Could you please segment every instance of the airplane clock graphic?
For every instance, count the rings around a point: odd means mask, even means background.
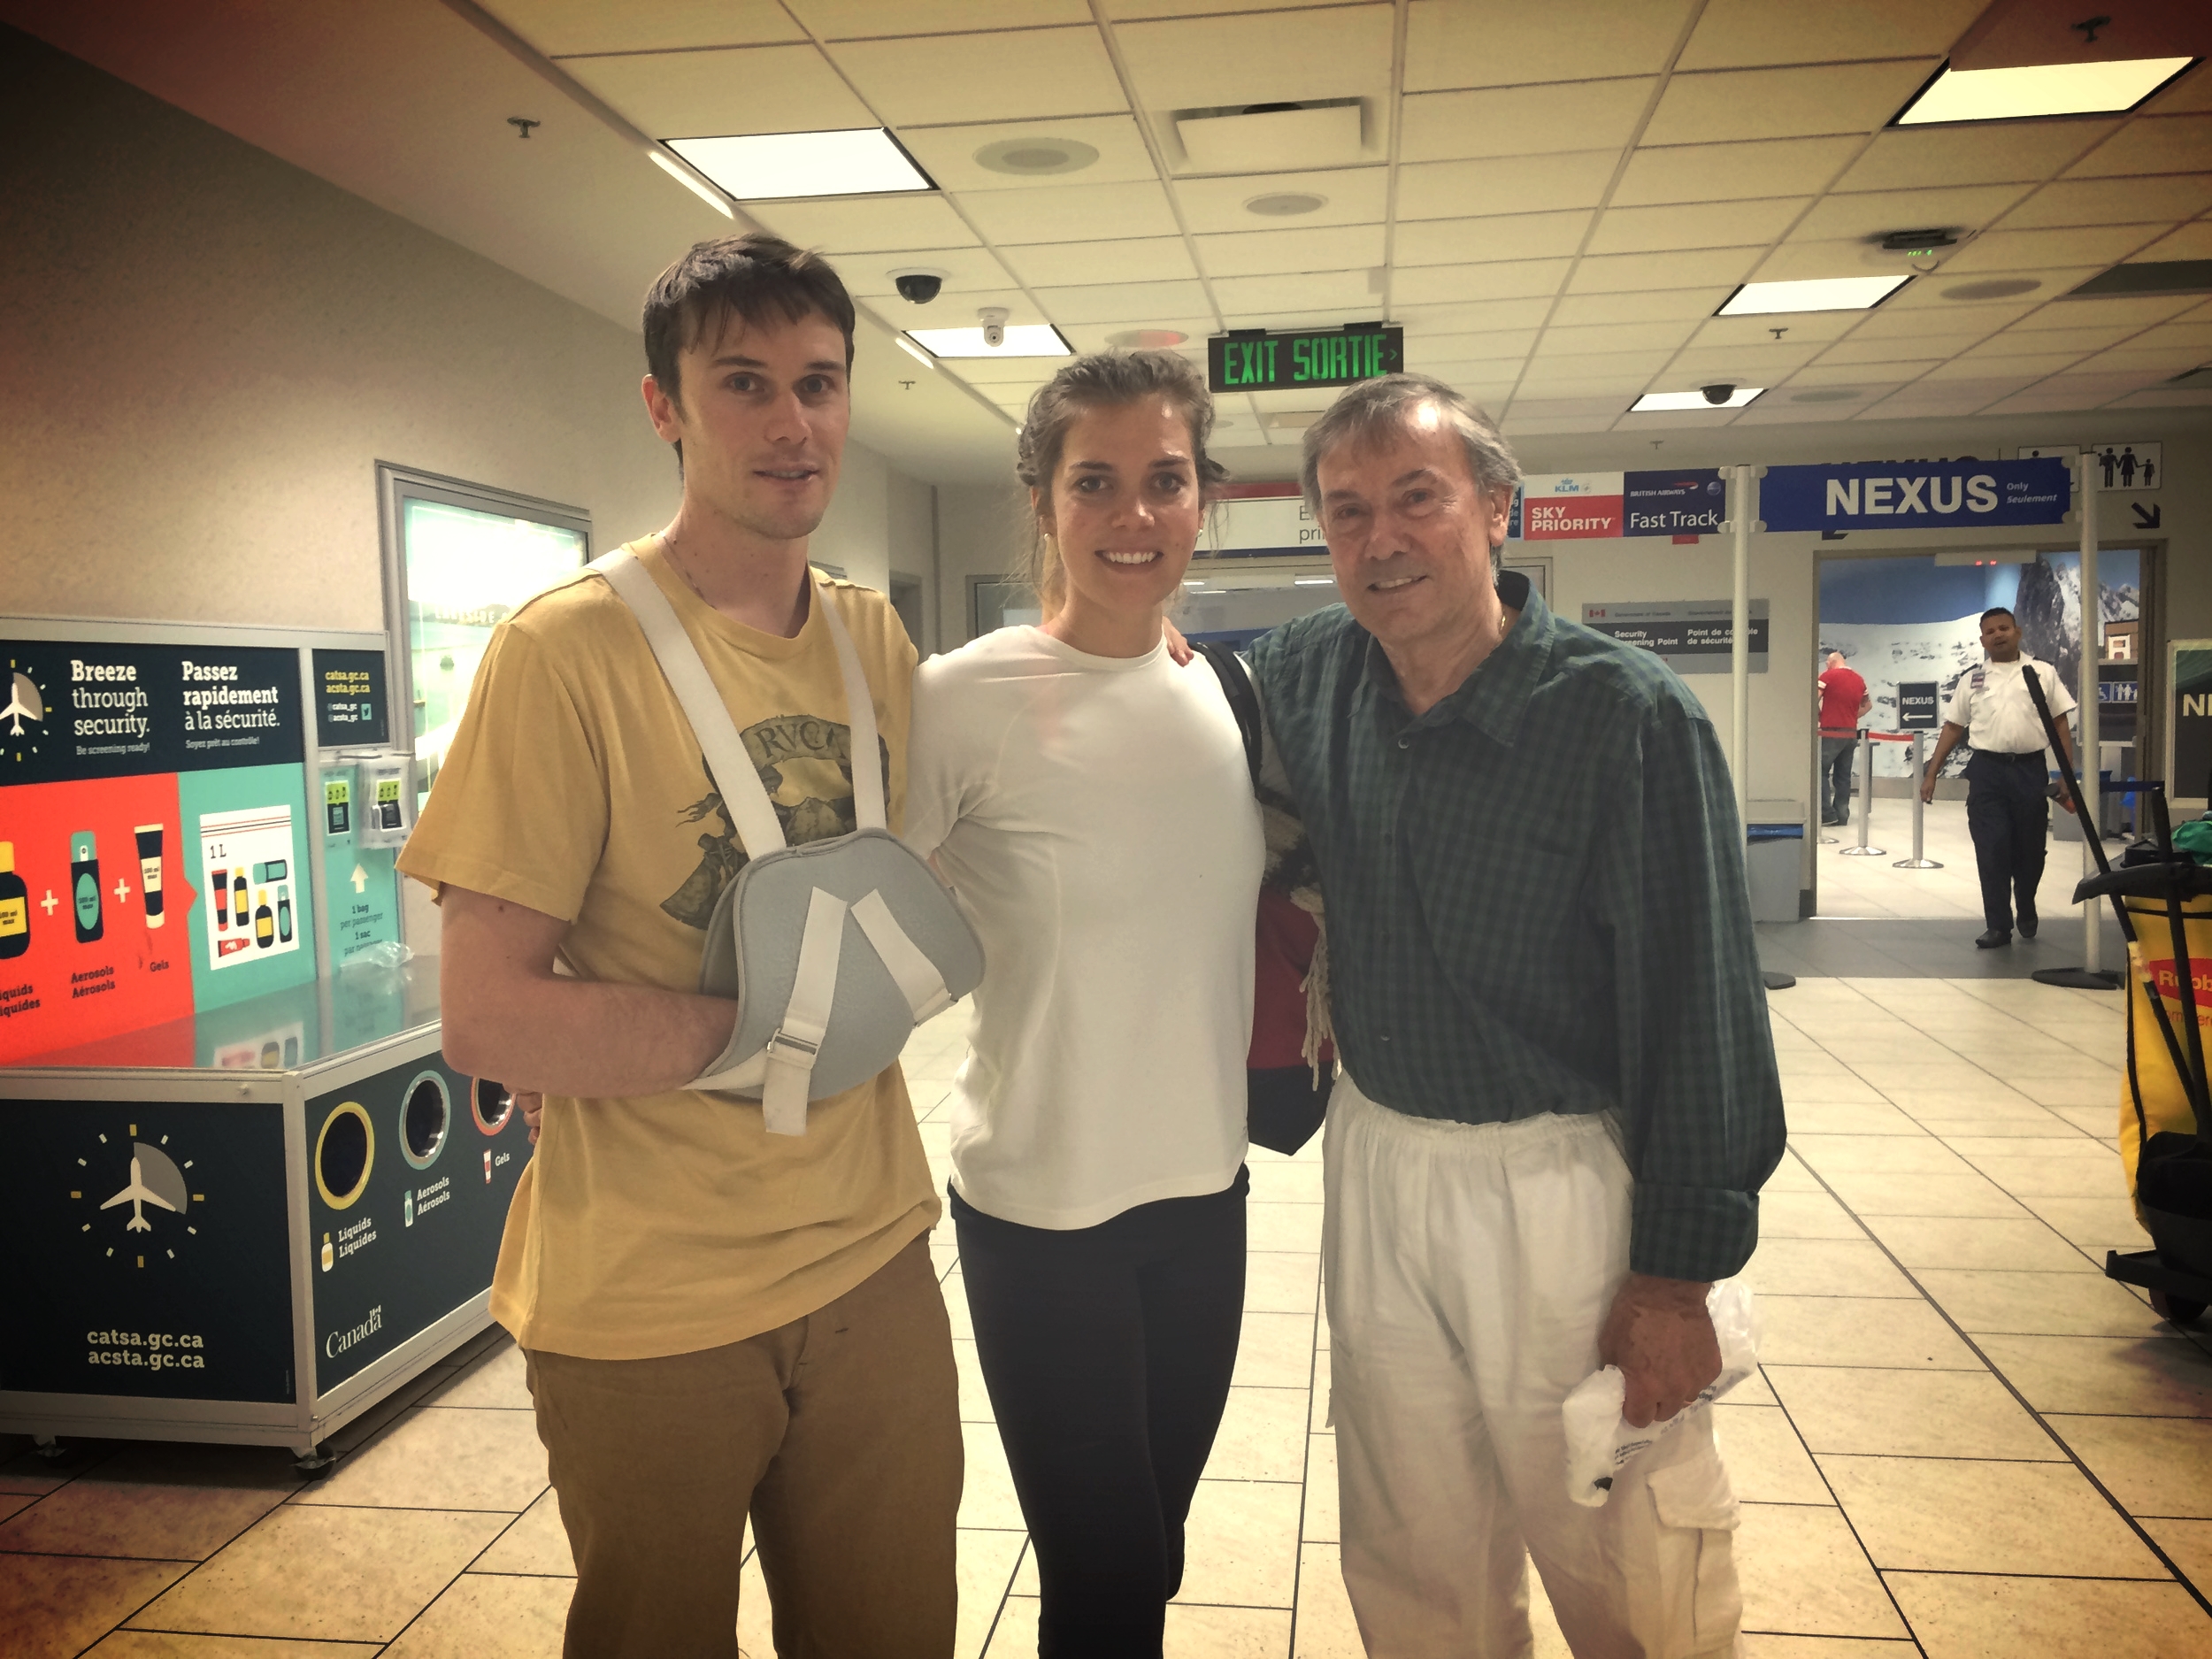
[[[11,670],[10,699],[4,709],[0,709],[0,738],[7,739],[0,747],[12,747],[18,761],[23,758],[27,733],[23,723],[27,719],[36,724],[42,732],[47,716],[42,695],[38,685],[12,658]],[[37,753],[35,741],[27,745],[30,753]]]
[[[156,1233],[155,1224],[146,1217],[146,1207],[183,1217],[190,1205],[204,1203],[205,1194],[191,1192],[184,1171],[193,1167],[191,1159],[180,1165],[161,1148],[168,1143],[169,1136],[162,1135],[159,1146],[139,1140],[139,1126],[130,1126],[131,1149],[127,1183],[96,1204],[96,1212],[109,1211],[128,1203],[131,1212],[122,1225],[125,1233]],[[181,1235],[196,1236],[197,1227],[188,1223],[181,1227]],[[81,1233],[92,1233],[96,1221],[96,1217],[81,1225]],[[164,1247],[169,1260],[177,1256],[174,1243]],[[146,1256],[134,1253],[138,1268],[145,1266]],[[112,1257],[117,1252],[112,1243],[105,1248],[105,1256]],[[79,1165],[91,1171],[90,1160],[80,1157]],[[76,1189],[70,1196],[81,1201],[87,1194]],[[105,1133],[97,1137],[104,1147],[111,1144]]]

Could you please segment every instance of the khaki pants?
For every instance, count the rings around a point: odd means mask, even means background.
[[[541,1351],[527,1354],[529,1386],[579,1574],[563,1651],[571,1659],[632,1655],[663,1659],[734,1656],[742,1535],[749,1511],[773,1610],[774,1642],[780,1659],[945,1659],[953,1650],[956,1603],[955,1528],[963,1477],[957,1390],[949,1323],[924,1235],[856,1288],[810,1316],[746,1340],[701,1352],[635,1361],[590,1360]]]
[[[1532,1648],[1525,1572],[1532,1557],[1576,1659],[1683,1659],[1732,1651],[1741,1612],[1731,1547],[1738,1510],[1714,1443],[1710,1407],[1701,1407],[1617,1477],[1604,1507],[1583,1509],[1569,1497],[1561,1402],[1597,1364],[1597,1333],[1627,1268],[1632,1181],[1602,1119],[1548,1116],[1477,1126],[1406,1117],[1366,1100],[1347,1072],[1336,1081],[1326,1126],[1324,1261],[1332,1341],[1332,1414],[1337,1437],[1342,1574],[1371,1659],[1524,1659]]]

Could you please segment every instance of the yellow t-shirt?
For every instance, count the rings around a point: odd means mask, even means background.
[[[498,1257],[490,1310],[525,1348],[599,1359],[656,1357],[732,1343],[805,1316],[856,1286],[936,1222],[939,1207],[900,1069],[895,1064],[867,1084],[810,1105],[803,1137],[766,1135],[759,1106],[684,1090],[616,1099],[547,1098],[538,1148],[517,1189]],[[706,924],[718,894],[746,860],[687,720],[629,610],[601,577],[586,572],[531,601],[495,632],[453,743],[399,864],[405,872],[440,889],[451,883],[572,921],[560,958],[580,979],[695,991]],[[666,565],[655,541],[633,547],[668,597],[725,698],[793,845],[848,833],[855,826],[845,696],[817,581],[806,624],[795,640],[749,629],[706,606]],[[902,813],[913,646],[880,594],[830,583],[875,695],[892,828]]]

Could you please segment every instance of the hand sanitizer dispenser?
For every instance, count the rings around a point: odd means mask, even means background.
[[[404,843],[412,823],[411,757],[387,754],[365,759],[359,763],[360,791],[354,806],[356,844],[365,848],[398,848]]]

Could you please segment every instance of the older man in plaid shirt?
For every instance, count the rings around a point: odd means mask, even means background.
[[[1352,388],[1305,435],[1304,495],[1324,526],[1344,604],[1274,630],[1253,652],[1273,749],[1317,852],[1326,896],[1335,1028],[1344,1063],[1327,1123],[1325,1263],[1345,1578],[1371,1655],[1525,1655],[1525,1551],[1576,1655],[1666,1659],[1730,1651],[1741,1614],[1730,1547],[1737,1511],[1699,1394],[1720,1371],[1706,1291],[1742,1267],[1756,1242],[1757,1191],[1781,1156],[1785,1130],[1728,770],[1701,703],[1656,658],[1553,616],[1523,578],[1494,569],[1519,469],[1489,419],[1438,380],[1399,374]],[[1631,1424],[1688,1416],[1619,1476],[1602,1509],[1569,1499],[1560,1403],[1586,1374],[1608,1362],[1622,1368]]]

